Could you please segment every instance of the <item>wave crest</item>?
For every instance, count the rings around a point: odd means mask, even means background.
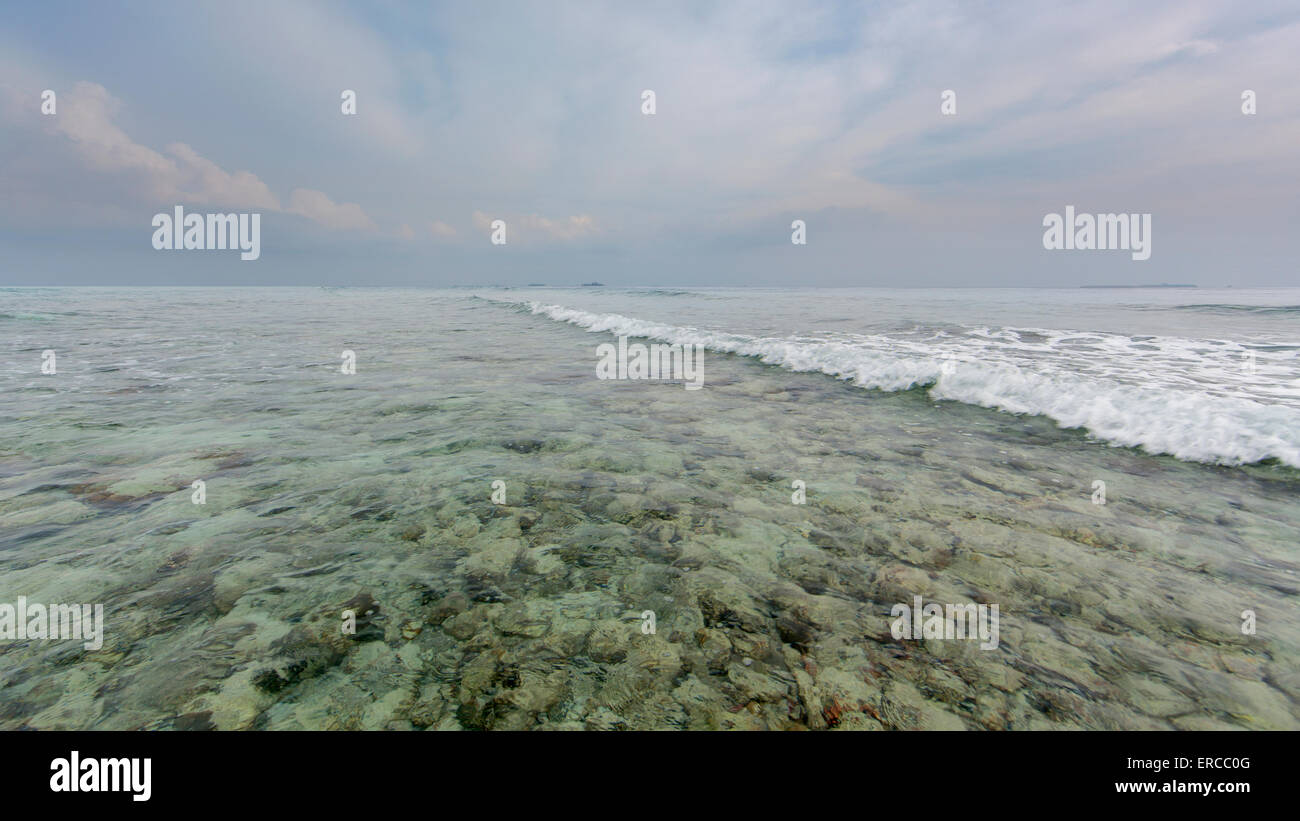
[[[519,310],[599,332],[652,339],[673,344],[702,343],[708,350],[757,358],[761,362],[803,372],[820,372],[868,388],[894,392],[925,386],[933,399],[957,401],[1010,413],[1048,416],[1064,428],[1084,429],[1097,438],[1118,446],[1130,446],[1191,461],[1238,465],[1273,459],[1300,469],[1300,409],[1284,404],[1268,404],[1248,397],[1120,383],[1105,377],[980,359],[980,351],[938,351],[921,341],[877,338],[870,342],[796,337],[759,337],[652,322],[618,314],[597,314],[558,305],[530,302],[512,304]],[[1061,339],[1076,339],[1086,335],[1056,332]]]

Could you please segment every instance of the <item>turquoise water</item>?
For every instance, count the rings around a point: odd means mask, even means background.
[[[103,603],[104,647],[92,652],[76,641],[0,640],[0,728],[656,729],[1300,728],[1300,619],[1297,615],[1300,478],[1291,461],[1296,440],[1296,292],[819,292],[561,289],[401,290],[277,289],[7,289],[0,293],[0,601]],[[626,332],[706,343],[705,386],[595,379],[596,346]],[[966,641],[893,639],[890,609],[915,597],[1000,606],[1000,646],[987,652]],[[41,374],[43,351],[55,351],[58,373]],[[791,502],[794,481],[806,485],[806,505]],[[343,351],[355,353],[355,374],[341,373]],[[194,480],[205,482],[206,504],[192,502]],[[342,611],[357,613],[356,632],[343,631]],[[1253,635],[1241,631],[1245,610],[1257,616]],[[1107,503],[1092,503],[1100,479]]]

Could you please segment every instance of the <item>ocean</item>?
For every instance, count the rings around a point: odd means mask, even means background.
[[[0,729],[1141,729],[1300,728],[1300,289],[848,289],[520,287],[436,289],[300,288],[1,288],[0,304]],[[700,390],[675,379],[598,379],[598,345],[702,345]],[[102,645],[5,633],[4,604],[102,604]],[[924,603],[997,608],[997,646],[940,635],[898,637],[897,608]]]

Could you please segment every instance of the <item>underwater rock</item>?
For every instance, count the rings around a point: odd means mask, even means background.
[[[480,524],[476,518],[471,515],[466,514],[457,517],[451,526],[452,533],[457,538],[463,540],[469,539],[477,535],[480,530]]]
[[[771,655],[773,650],[771,639],[767,636],[736,631],[729,636],[735,652],[750,659],[752,664],[753,658],[766,659]]]
[[[519,531],[526,532],[532,529],[540,519],[540,514],[532,510],[525,509],[516,512],[515,519]]]
[[[380,607],[371,594],[363,592],[341,605],[338,612],[351,611],[355,616],[355,633],[350,636],[351,640],[359,642],[384,639],[384,629],[377,623],[380,613]]]
[[[782,681],[738,663],[730,665],[726,677],[735,686],[741,701],[784,702],[788,694],[788,685]]]
[[[217,729],[212,720],[212,710],[201,711],[189,713],[178,716],[172,721],[172,729],[179,731],[209,731]]]
[[[466,580],[465,593],[473,602],[482,603],[497,603],[511,600],[511,597],[501,591],[490,579],[478,576],[471,576]]]
[[[422,525],[409,525],[402,530],[399,535],[402,540],[414,542],[418,541],[423,537],[426,532],[426,528]]]
[[[796,682],[796,693],[802,709],[803,718],[809,728],[816,730],[826,729],[828,725],[824,714],[823,697],[822,691],[816,684],[812,675],[805,670],[796,668],[792,671]]]
[[[707,669],[710,673],[719,674],[723,673],[729,665],[732,653],[732,645],[726,633],[720,629],[698,629],[695,634],[695,639],[703,654]]]
[[[409,641],[417,637],[423,631],[423,625],[415,621],[408,621],[401,627],[401,634],[402,638]]]
[[[1196,683],[1203,689],[1202,700],[1214,705],[1245,727],[1253,729],[1277,730],[1296,729],[1300,724],[1296,706],[1281,692],[1262,682],[1242,680],[1220,675],[1207,674]]]
[[[551,620],[548,606],[545,601],[530,600],[508,605],[494,619],[495,628],[504,635],[510,635],[537,638],[546,634],[550,627]]]
[[[668,641],[660,635],[647,635],[638,633],[632,638],[626,660],[629,665],[654,673],[657,677],[672,679],[681,672],[682,666],[678,645]]]
[[[736,627],[751,633],[767,632],[768,618],[757,609],[754,597],[748,594],[735,582],[734,578],[714,568],[706,568],[690,580],[692,588],[700,588],[698,594],[698,605],[703,614],[706,626]]]
[[[519,670],[514,679],[505,684],[505,688],[498,700],[512,707],[526,720],[526,725],[535,724],[538,716],[548,712],[559,702],[566,692],[567,673],[563,671],[554,671],[547,673],[526,667]]]
[[[606,673],[605,680],[597,695],[597,702],[603,707],[619,714],[648,697],[655,689],[660,679],[652,672],[624,662]]]
[[[791,612],[785,612],[777,619],[776,626],[782,641],[806,653],[816,638],[816,631],[811,623]]]
[[[272,643],[271,648],[276,655],[270,667],[259,670],[252,677],[252,684],[260,691],[274,694],[314,677],[339,664],[358,643],[384,639],[384,631],[378,623],[381,608],[370,593],[363,592],[342,603],[321,608],[308,620],[293,626],[288,633]],[[341,614],[350,610],[355,616],[355,633],[345,633]]]
[[[876,600],[891,604],[912,602],[914,596],[919,595],[929,599],[934,587],[934,583],[929,573],[920,568],[901,564],[890,564],[879,571],[875,577]]]
[[[409,719],[414,726],[418,728],[428,727],[436,725],[448,715],[448,700],[445,696],[443,689],[446,685],[440,682],[429,682],[421,686],[408,712]]]
[[[70,492],[86,503],[102,509],[110,509],[144,505],[159,499],[180,488],[176,487],[136,493],[115,492],[117,485],[111,486],[105,483],[84,483],[71,486]]]
[[[593,624],[591,620],[573,615],[566,611],[587,612],[576,608],[561,608],[552,618],[550,631],[541,639],[537,649],[540,655],[549,656],[567,661],[581,654]]]
[[[481,547],[463,562],[463,570],[468,575],[483,578],[499,579],[505,576],[513,567],[517,559],[523,555],[526,547],[520,539],[497,539]]]
[[[253,685],[264,692],[275,694],[300,682],[314,677],[339,664],[346,654],[341,648],[313,640],[304,632],[292,633],[288,639],[276,643],[281,654],[274,667],[265,669],[255,674],[252,679]]]
[[[490,622],[488,605],[480,605],[442,621],[442,629],[453,637],[461,641],[467,641]]]
[[[701,730],[714,730],[723,729],[729,715],[729,699],[719,690],[706,684],[694,674],[689,674],[672,691],[673,700],[679,704],[686,713],[687,719],[683,726],[688,729]]]
[[[543,449],[546,443],[543,440],[532,438],[518,438],[505,441],[501,443],[502,447],[517,453],[524,454],[531,454]]]
[[[567,566],[557,551],[561,550],[559,545],[549,544],[544,546],[528,548],[523,560],[524,565],[530,573],[542,576],[558,576],[567,572]]]
[[[456,713],[459,724],[472,729],[524,730],[534,728],[567,694],[568,672],[561,670],[539,669],[499,649],[480,653],[463,666],[457,696],[460,705]]]
[[[626,658],[634,627],[614,619],[606,619],[596,623],[587,638],[587,653],[593,661],[605,663],[618,663]]]
[[[444,596],[431,606],[427,612],[427,619],[430,623],[440,625],[448,619],[469,609],[470,603],[466,594],[459,592],[453,592]]]
[[[587,717],[586,723],[587,729],[603,731],[627,729],[627,721],[603,705]]]

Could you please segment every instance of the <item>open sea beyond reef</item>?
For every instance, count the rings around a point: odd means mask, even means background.
[[[1300,289],[977,290],[118,288],[0,290],[0,603],[102,603],[102,648],[74,640],[0,639],[0,729],[729,729],[1300,729]],[[677,382],[596,379],[597,346],[620,337],[706,345],[700,391]],[[893,638],[891,607],[923,601],[998,605],[999,642]],[[55,351],[56,373],[41,373],[44,351]],[[342,373],[343,351],[355,352],[356,374]],[[355,633],[342,629],[342,611],[356,612]]]

